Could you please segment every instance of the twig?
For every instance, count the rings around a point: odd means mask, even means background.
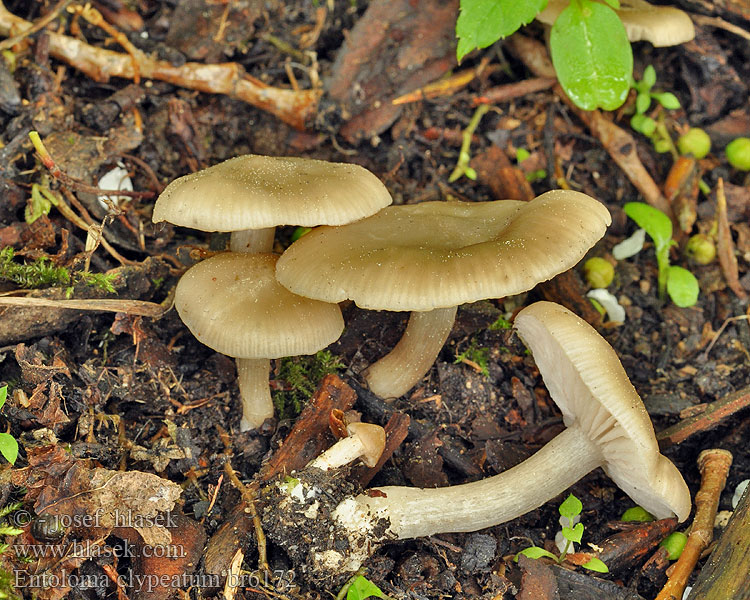
[[[18,34],[0,42],[0,51],[12,48],[16,44],[20,42],[27,37],[34,34],[42,29],[57,17],[60,12],[65,9],[72,0],[60,0],[56,6],[45,15],[32,24],[28,23],[29,27],[23,30]],[[4,8],[2,6],[0,13]]]
[[[708,546],[712,538],[714,521],[716,514],[720,495],[726,483],[727,474],[732,462],[732,453],[718,448],[701,451],[697,461],[701,474],[701,486],[695,498],[696,511],[693,523],[684,549],[679,559],[675,564],[666,584],[655,600],[681,600],[687,581],[702,553]]]
[[[516,98],[522,97],[528,94],[549,89],[553,87],[557,81],[555,78],[539,77],[534,77],[522,81],[502,85],[488,89],[482,95],[477,97],[472,100],[472,105],[506,102]]]
[[[130,55],[95,47],[69,36],[48,32],[50,55],[78,69],[96,82],[105,82],[114,77],[133,79],[138,73],[141,77],[160,80],[183,87],[209,93],[223,94],[240,100],[272,114],[293,127],[304,130],[315,117],[318,101],[322,94],[320,89],[297,91],[272,87],[249,75],[236,63],[206,64],[190,62],[177,67],[166,61],[156,60],[139,51],[137,55],[137,73]],[[7,36],[13,31],[28,29],[32,24],[9,12],[0,1],[0,35]]]
[[[449,77],[440,79],[396,98],[390,102],[394,105],[400,105],[419,101],[425,99],[430,99],[449,95],[457,92],[483,73],[489,62],[489,56],[482,59],[477,67],[461,71]]]
[[[750,32],[724,20],[719,17],[712,17],[691,13],[690,14],[691,19],[697,24],[704,26],[708,26],[722,29],[739,36],[747,40],[750,40]]]
[[[159,304],[146,301],[122,299],[82,299],[60,300],[41,298],[10,296],[0,296],[0,306],[41,307],[56,309],[67,309],[112,312],[120,312],[132,315],[159,318],[165,314],[169,308]]]

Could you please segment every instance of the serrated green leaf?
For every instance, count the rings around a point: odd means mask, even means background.
[[[586,563],[582,566],[587,569],[597,572],[604,573],[608,573],[609,569],[604,562],[597,558],[592,558]]]
[[[576,105],[586,110],[593,110],[600,107],[606,110],[614,110],[623,104],[629,92],[633,63],[632,50],[620,18],[610,7],[603,4],[583,0],[582,2],[572,2],[560,13],[551,30],[550,43],[551,56],[559,80],[566,93]]]
[[[679,101],[675,95],[669,92],[664,92],[660,93],[651,93],[652,98],[656,99],[663,107],[667,109],[674,110],[679,109],[681,105]]]
[[[371,597],[385,598],[385,594],[373,583],[363,576],[359,575],[353,581],[347,591],[347,600],[364,600]]]
[[[688,307],[696,304],[700,290],[698,282],[694,275],[688,270],[678,266],[670,266],[667,277],[667,292],[674,303],[680,307]]]
[[[649,108],[651,104],[651,94],[647,92],[639,92],[636,97],[636,111],[639,116],[646,112]]]
[[[531,22],[538,13],[546,7],[548,0],[531,0],[520,2],[513,0],[460,0],[460,13],[456,23],[456,35],[458,39],[457,52],[457,57],[459,61],[467,54],[476,48],[486,48],[498,40],[513,33],[522,26]]]
[[[672,224],[669,218],[663,213],[647,204],[639,202],[632,202],[624,204],[623,211],[640,227],[644,229],[652,239],[658,249],[669,245],[672,237]]]
[[[10,464],[14,464],[17,458],[19,449],[17,442],[13,436],[7,433],[0,433],[0,453]]]
[[[656,81],[656,75],[655,68],[649,64],[644,70],[643,76],[641,81],[648,91],[652,88]]]
[[[561,515],[568,518],[570,521],[575,516],[580,514],[582,510],[582,504],[580,500],[571,493],[560,505],[558,510]]]
[[[518,555],[524,554],[523,555],[533,559],[537,559],[543,557],[551,558],[556,561],[558,557],[546,550],[540,547],[532,546],[521,551],[516,555],[515,560],[518,561]]]

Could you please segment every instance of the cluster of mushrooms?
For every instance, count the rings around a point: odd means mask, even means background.
[[[574,266],[604,233],[612,218],[601,203],[577,191],[550,191],[529,202],[506,200],[479,203],[437,202],[392,206],[388,191],[374,175],[360,166],[296,158],[278,158],[250,155],[236,158],[171,182],[156,202],[153,219],[202,230],[231,232],[230,252],[220,253],[190,268],[177,285],[175,305],[184,323],[201,342],[236,359],[243,406],[242,430],[257,428],[274,413],[268,383],[271,358],[314,353],[336,340],[345,326],[337,303],[352,299],[360,308],[411,312],[406,331],[395,348],[363,373],[370,390],[386,399],[402,396],[427,373],[451,331],[458,304],[518,294]],[[382,427],[360,423],[349,425],[348,435],[293,477],[266,487],[267,505],[274,507],[273,536],[311,573],[323,578],[357,570],[382,542],[450,532],[474,531],[511,520],[549,501],[599,465],[635,501],[660,519],[675,514],[681,522],[687,518],[691,504],[689,490],[675,466],[660,454],[649,416],[612,348],[589,324],[556,303],[538,302],[519,311],[514,326],[532,354],[554,401],[560,406],[567,429],[529,459],[501,474],[468,484],[432,489],[391,486],[337,497],[319,477],[358,459],[374,465],[386,442]],[[315,226],[279,256],[271,252],[276,225]],[[317,532],[300,545],[299,534],[313,529]]]

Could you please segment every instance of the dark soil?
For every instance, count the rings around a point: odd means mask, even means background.
[[[48,35],[37,33],[13,46],[14,66],[0,60],[0,246],[14,248],[17,264],[42,259],[75,272],[84,269],[86,233],[57,208],[28,225],[24,215],[35,184],[59,193],[78,215],[104,226],[104,236],[125,262],[100,247],[89,258],[92,272],[116,271],[114,294],[78,282],[72,291],[47,288],[32,294],[54,300],[118,298],[166,303],[180,275],[207,252],[223,249],[228,237],[150,222],[155,196],[174,178],[240,154],[290,155],[361,164],[384,181],[397,204],[453,198],[471,202],[497,199],[502,164],[516,174],[546,169],[532,187],[536,195],[563,184],[601,200],[613,214],[613,226],[589,255],[611,258],[611,249],[634,230],[621,205],[644,198],[597,138],[550,88],[493,105],[475,133],[471,149],[480,178],[447,183],[476,99],[495,87],[532,77],[524,59],[501,43],[471,55],[457,69],[453,33],[458,2],[307,2],[104,0],[93,4],[141,51],[172,64],[234,62],[265,84],[288,89],[321,87],[321,100],[303,107],[306,128],[298,131],[271,113],[234,98],[151,79],[93,79],[51,53]],[[698,196],[692,233],[712,230],[718,180],[724,181],[733,247],[718,250],[736,257],[739,290],[732,290],[720,262],[697,266],[675,248],[672,261],[690,269],[702,284],[697,305],[683,309],[656,297],[657,266],[651,248],[618,263],[611,290],[626,308],[627,320],[620,326],[605,325],[580,292],[586,290],[581,265],[559,286],[543,285],[525,295],[460,307],[455,328],[434,367],[417,387],[389,407],[408,414],[421,430],[402,444],[369,485],[401,484],[426,487],[459,483],[498,473],[521,461],[562,430],[562,420],[522,342],[509,330],[489,326],[542,297],[587,311],[615,349],[660,432],[707,405],[750,387],[750,334],[746,301],[735,292],[750,291],[750,191],[746,175],[729,167],[722,149],[731,138],[750,135],[748,40],[721,28],[698,24],[696,41],[669,49],[634,44],[636,77],[651,63],[657,69],[657,88],[675,93],[684,108],[662,113],[673,138],[690,126],[702,126],[711,136],[715,150],[694,167],[712,192]],[[0,477],[0,498],[32,511],[53,502],[55,488],[62,496],[70,464],[40,458],[41,449],[56,445],[81,467],[154,473],[183,487],[178,507],[190,523],[178,531],[198,549],[227,523],[237,523],[241,495],[224,474],[226,460],[248,486],[294,425],[295,407],[257,432],[238,433],[240,416],[234,362],[197,342],[172,309],[158,319],[113,312],[0,307],[0,382],[9,384],[2,427],[21,442],[16,465]],[[553,548],[561,497],[514,521],[477,533],[444,535],[383,546],[367,566],[366,576],[392,598],[513,598],[539,574],[512,561],[513,554],[532,544]],[[345,305],[346,333],[328,349],[341,360],[340,376],[360,393],[354,407],[365,421],[384,421],[384,408],[363,389],[359,373],[398,342],[407,315],[365,311]],[[727,510],[736,485],[750,476],[748,413],[740,411],[663,450],[681,471],[694,496],[701,482],[695,459],[704,448],[725,448],[735,456],[718,510]],[[92,585],[19,587],[18,593],[46,598],[166,597],[190,586],[164,587],[150,593],[112,582],[129,571],[158,572],[164,565],[94,557],[70,563],[68,573],[91,575]],[[346,579],[322,581],[300,569],[306,532],[295,555],[269,534],[268,561],[281,580],[244,579],[235,597],[330,598]],[[642,570],[646,556],[595,583],[588,571],[554,573],[561,598],[654,597],[667,578],[663,570]],[[631,501],[599,468],[570,489],[583,503],[584,543],[601,544]],[[469,84],[437,97],[392,107],[391,100],[458,69],[475,69],[485,57],[488,64]],[[137,195],[114,208],[100,204],[90,188],[120,160],[130,173]],[[107,32],[63,10],[53,24],[94,47],[122,51]],[[673,163],[670,154],[657,154],[648,139],[633,132],[642,164],[661,187]],[[703,1],[678,3],[684,8],[750,29],[748,10]],[[258,554],[253,530],[244,522],[231,542],[245,552],[237,566],[256,574]],[[76,181],[56,179],[36,158],[27,133],[36,129],[62,172]],[[53,2],[9,0],[4,4],[13,14],[33,22],[54,9]],[[214,585],[196,585],[181,597],[199,598],[222,592]],[[115,547],[135,534],[107,530],[101,543]],[[8,550],[1,557],[7,571],[27,568]],[[632,99],[612,119],[627,131]],[[292,228],[279,228],[275,247],[280,253],[289,242]],[[340,476],[332,484],[337,498],[355,485]],[[267,500],[261,511],[267,524],[282,518]],[[518,147],[532,155],[520,168],[514,159]],[[0,279],[0,292],[17,290],[20,283]],[[271,387],[288,392],[293,384],[277,377]],[[534,23],[526,32],[541,41],[545,33]],[[208,560],[203,552],[195,562],[202,574]],[[182,561],[177,572],[194,572]]]

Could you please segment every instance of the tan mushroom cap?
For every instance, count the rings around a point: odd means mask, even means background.
[[[598,445],[604,457],[603,469],[633,500],[658,518],[665,518],[674,514],[683,522],[691,511],[690,493],[679,471],[668,459],[660,454],[650,417],[623,368],[614,350],[588,323],[560,305],[549,302],[537,302],[519,312],[515,320],[515,328],[530,350],[551,396],[562,412],[567,427],[575,422]]]
[[[367,467],[374,467],[378,462],[384,450],[386,441],[385,431],[383,427],[370,423],[357,422],[347,425],[347,433],[351,436],[356,436],[360,441],[364,449],[364,454],[359,457]]]
[[[199,341],[219,352],[237,358],[274,358],[315,353],[338,339],[345,326],[338,306],[294,295],[275,280],[275,266],[279,256],[269,253],[250,254],[238,253],[223,253],[202,261],[189,269],[180,280],[176,288],[175,305],[182,320]]]
[[[434,202],[388,207],[372,217],[342,227],[323,227],[312,231],[290,246],[278,261],[277,276],[280,282],[295,293],[330,302],[351,299],[362,308],[401,311],[424,311],[455,306],[467,302],[519,293],[574,266],[604,233],[611,220],[608,210],[596,200],[580,192],[556,190],[545,193],[529,202],[506,200],[479,203],[457,202]]]
[[[236,231],[274,227],[278,225],[298,225],[311,227],[323,224],[339,225],[371,215],[392,202],[391,196],[380,180],[365,168],[355,165],[292,157],[272,157],[256,155],[246,155],[233,158],[203,170],[179,178],[170,183],[157,200],[153,213],[153,222],[166,221],[178,225],[206,231]]]
[[[694,25],[688,14],[676,7],[652,5],[644,0],[621,0],[620,7],[616,11],[622,22],[630,42],[643,41],[648,41],[657,47],[671,46],[685,43],[693,39],[695,35]],[[561,11],[569,5],[569,0],[549,0],[546,8],[536,16],[536,20],[549,25],[553,25]]]

